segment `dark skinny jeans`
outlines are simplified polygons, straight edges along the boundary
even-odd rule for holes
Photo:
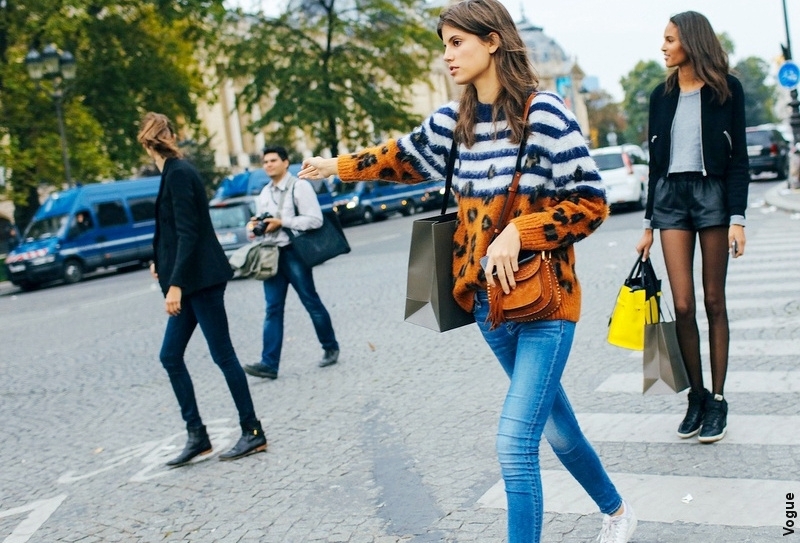
[[[196,401],[193,385],[184,360],[184,352],[198,323],[207,343],[212,358],[222,371],[238,411],[240,423],[244,429],[256,424],[257,420],[246,377],[234,350],[230,337],[227,317],[224,304],[224,291],[227,284],[223,283],[193,293],[182,298],[181,311],[178,315],[169,317],[160,354],[160,360],[168,374],[184,420],[188,429],[195,429],[203,425]]]

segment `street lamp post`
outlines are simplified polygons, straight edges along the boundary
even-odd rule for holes
[[[793,140],[792,153],[798,153],[797,147],[800,142],[800,102],[798,99],[798,92],[796,86],[790,90],[790,101],[788,105],[791,109],[790,124],[793,135]],[[786,0],[782,0],[786,40],[786,47],[782,46],[783,54],[785,60],[792,60],[791,42],[790,37],[787,11]],[[800,179],[789,179],[789,186],[800,185]]]
[[[54,100],[61,143],[62,156],[65,172],[65,176],[68,186],[73,186],[72,182],[63,112],[64,89],[61,83],[75,79],[77,67],[75,57],[68,51],[60,52],[54,44],[49,44],[43,49],[41,55],[36,49],[31,48],[25,58],[25,63],[30,77],[38,83],[44,78],[51,80],[52,84],[51,98]]]

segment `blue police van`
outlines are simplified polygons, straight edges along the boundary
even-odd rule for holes
[[[21,243],[8,254],[5,261],[7,276],[12,283],[24,289],[34,288],[43,283],[59,280],[69,284],[81,281],[85,273],[111,266],[120,268],[143,265],[153,258],[152,240],[155,228],[155,204],[159,188],[160,176],[138,179],[86,185],[51,194],[38,210],[22,236]]]

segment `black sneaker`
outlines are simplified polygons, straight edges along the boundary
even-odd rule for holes
[[[680,438],[688,438],[697,434],[703,424],[706,405],[706,398],[710,396],[710,392],[704,388],[702,392],[689,391],[688,398],[689,403],[686,415],[680,425],[677,434]]]
[[[336,364],[338,361],[339,353],[339,349],[327,349],[324,351],[324,355],[322,359],[317,365],[321,368]]]
[[[701,443],[712,443],[720,440],[726,435],[728,404],[721,394],[708,395],[706,402],[704,422],[698,438]]]
[[[256,363],[243,366],[243,370],[248,374],[256,377],[265,378],[273,380],[277,379],[277,371],[269,367],[262,363]]]

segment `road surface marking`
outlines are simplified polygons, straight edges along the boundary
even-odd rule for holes
[[[714,525],[758,527],[773,525],[777,536],[784,522],[785,500],[786,493],[800,487],[800,481],[763,480],[633,474],[629,473],[609,473],[610,477],[620,493],[634,508],[639,521],[670,523],[679,522]],[[585,515],[599,512],[596,505],[568,472],[561,470],[542,470],[545,511]],[[504,487],[501,479],[478,500],[478,504],[485,508],[507,509]],[[693,499],[685,504],[681,499],[690,494]]]
[[[728,393],[796,393],[800,392],[800,371],[729,371],[726,376],[725,389]],[[601,392],[641,393],[643,376],[641,372],[626,372],[612,374],[594,390]],[[710,372],[704,372],[704,382],[710,383],[712,381]]]

